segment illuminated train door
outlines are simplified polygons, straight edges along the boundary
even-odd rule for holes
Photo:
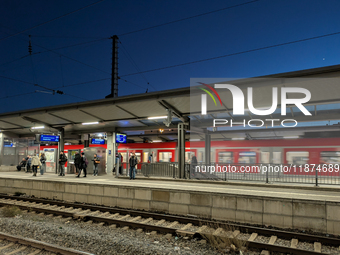
[[[158,162],[174,162],[175,160],[175,150],[158,150],[158,158],[157,156]]]
[[[191,162],[192,156],[196,156],[197,159],[197,149],[186,149],[185,152],[185,162]]]
[[[123,169],[127,169],[128,157],[128,155],[127,150],[118,150],[118,153],[121,153],[122,157],[122,163],[121,161]]]

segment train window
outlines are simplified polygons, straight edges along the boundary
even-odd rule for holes
[[[273,164],[281,164],[281,152],[273,152],[273,161],[272,159]]]
[[[140,152],[136,152],[135,154],[137,158],[139,163],[143,162],[141,160],[141,153]]]
[[[127,162],[127,152],[120,152],[122,156],[122,162]]]
[[[194,152],[188,151],[190,152],[185,152],[185,162],[190,162],[192,157],[193,156],[196,154]]]
[[[160,152],[159,155],[159,162],[171,162],[172,154],[172,152]]]
[[[218,159],[219,163],[233,163],[233,152],[219,152],[218,155]]]
[[[270,152],[261,152],[261,163],[267,164],[270,163],[270,158],[269,160],[270,156]]]
[[[239,156],[238,163],[249,164],[257,163],[256,162],[256,152],[248,151],[241,151],[240,153],[239,151]]]
[[[198,162],[203,162],[203,152],[201,151],[199,152],[198,153],[198,160],[197,158]]]
[[[322,151],[320,154],[320,163],[323,164],[340,164],[340,152],[338,151]]]
[[[149,153],[148,152],[144,152],[143,155],[143,162],[148,162],[148,155]]]
[[[290,151],[286,153],[286,157],[288,165],[289,164],[298,164],[296,165],[304,164],[308,164],[309,158],[309,152],[305,151]]]

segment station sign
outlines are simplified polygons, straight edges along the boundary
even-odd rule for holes
[[[49,142],[59,142],[60,140],[60,136],[46,135],[41,135],[40,137],[40,141]]]
[[[125,134],[117,133],[116,136],[116,143],[127,143],[127,135]]]
[[[97,139],[93,138],[91,141],[91,145],[92,144],[104,145],[105,143],[105,139]]]
[[[13,143],[11,142],[4,141],[4,147],[13,147]]]

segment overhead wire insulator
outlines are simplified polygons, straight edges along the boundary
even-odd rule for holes
[[[29,42],[28,51],[31,56],[32,54],[32,50],[31,39],[31,35],[29,35]]]

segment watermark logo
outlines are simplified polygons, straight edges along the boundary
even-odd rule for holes
[[[217,107],[217,103],[214,96],[210,91],[212,91],[217,97],[222,107],[223,103],[216,89],[227,89],[231,92],[233,100],[233,115],[244,115],[245,111],[244,104],[245,106],[245,97],[242,90],[238,87],[234,85],[230,84],[215,84],[214,87],[204,83],[198,82],[206,87],[200,89],[207,93],[205,94],[201,94],[201,114],[206,116],[207,112],[207,94],[212,98]],[[288,107],[296,106],[304,115],[308,116],[313,115],[302,105],[308,102],[311,98],[311,94],[309,90],[304,88],[294,87],[282,87],[280,93],[281,91],[281,116],[286,116],[287,112],[287,105],[291,105]],[[254,115],[261,116],[266,116],[270,115],[276,111],[278,103],[278,88],[273,86],[272,91],[272,105],[267,109],[255,109],[253,102],[253,87],[247,87],[247,103],[249,111]],[[292,127],[297,126],[297,121],[292,119],[281,121],[282,126],[287,127]],[[261,127],[265,124],[263,120],[257,119],[253,119],[249,122],[258,122],[257,125],[253,125],[249,124],[250,127]],[[226,124],[230,121],[223,119],[214,119],[214,127],[218,124]],[[297,94],[301,94],[304,96],[301,98],[289,98],[287,95],[291,93]],[[294,126],[289,126],[282,124],[286,121],[295,122]],[[280,119],[266,119],[265,121],[270,121],[274,127],[274,121],[278,121]],[[242,123],[245,127],[245,119]],[[232,125],[232,119],[231,122]]]

